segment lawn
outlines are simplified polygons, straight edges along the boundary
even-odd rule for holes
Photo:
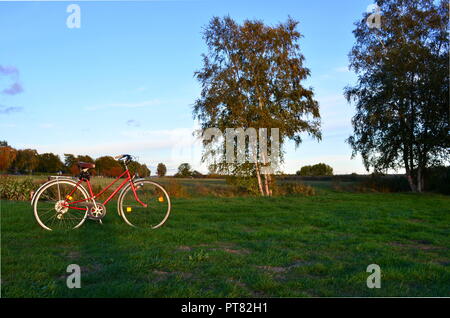
[[[353,193],[321,191],[318,195],[309,197],[243,198],[208,198],[174,199],[172,214],[165,226],[156,230],[133,229],[125,224],[117,214],[115,204],[111,202],[103,225],[88,220],[80,229],[64,233],[45,232],[36,224],[29,202],[1,201],[1,297],[228,297],[389,296],[450,296],[450,197],[431,194],[407,194]],[[370,289],[366,286],[367,266],[373,263],[378,264],[382,271],[381,289]],[[81,268],[81,289],[66,288],[66,269],[69,264],[79,264]]]

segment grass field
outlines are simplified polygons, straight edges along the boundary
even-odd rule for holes
[[[128,227],[117,214],[115,204],[111,202],[103,225],[88,220],[80,229],[65,233],[55,233],[44,231],[36,224],[29,202],[1,201],[1,297],[217,297],[352,296],[450,296],[450,197],[430,194],[369,194],[336,192],[323,188],[318,195],[309,197],[243,198],[206,198],[174,199],[172,214],[165,226],[156,230],[141,230]],[[378,264],[382,271],[381,289],[370,289],[366,286],[367,266],[373,263]],[[81,289],[66,288],[66,269],[69,264],[79,264],[81,268]]]

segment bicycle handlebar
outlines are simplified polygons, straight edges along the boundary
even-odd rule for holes
[[[131,160],[132,158],[132,156],[128,154],[124,154],[116,156],[115,155],[114,159],[119,160],[125,159],[127,160]]]

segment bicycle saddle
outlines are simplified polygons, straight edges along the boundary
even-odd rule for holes
[[[95,168],[95,164],[94,163],[78,162],[78,166],[82,169],[91,169]]]

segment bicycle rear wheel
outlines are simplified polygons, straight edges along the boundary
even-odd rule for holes
[[[136,190],[136,194],[139,200],[148,206],[143,206],[140,202],[136,200],[134,193],[131,186],[128,186],[120,197],[118,203],[119,212],[126,223],[131,226],[156,229],[163,225],[169,217],[171,206],[170,198],[166,190],[160,185],[154,182],[147,180],[138,180],[133,183]]]
[[[36,195],[33,206],[35,218],[40,226],[47,230],[67,230],[77,228],[83,224],[86,219],[87,213],[87,208],[83,208],[81,204],[77,207],[69,203],[80,200],[84,200],[88,198],[88,194],[81,186],[77,186],[75,182],[68,180],[58,180],[56,181],[50,182],[42,187]]]

